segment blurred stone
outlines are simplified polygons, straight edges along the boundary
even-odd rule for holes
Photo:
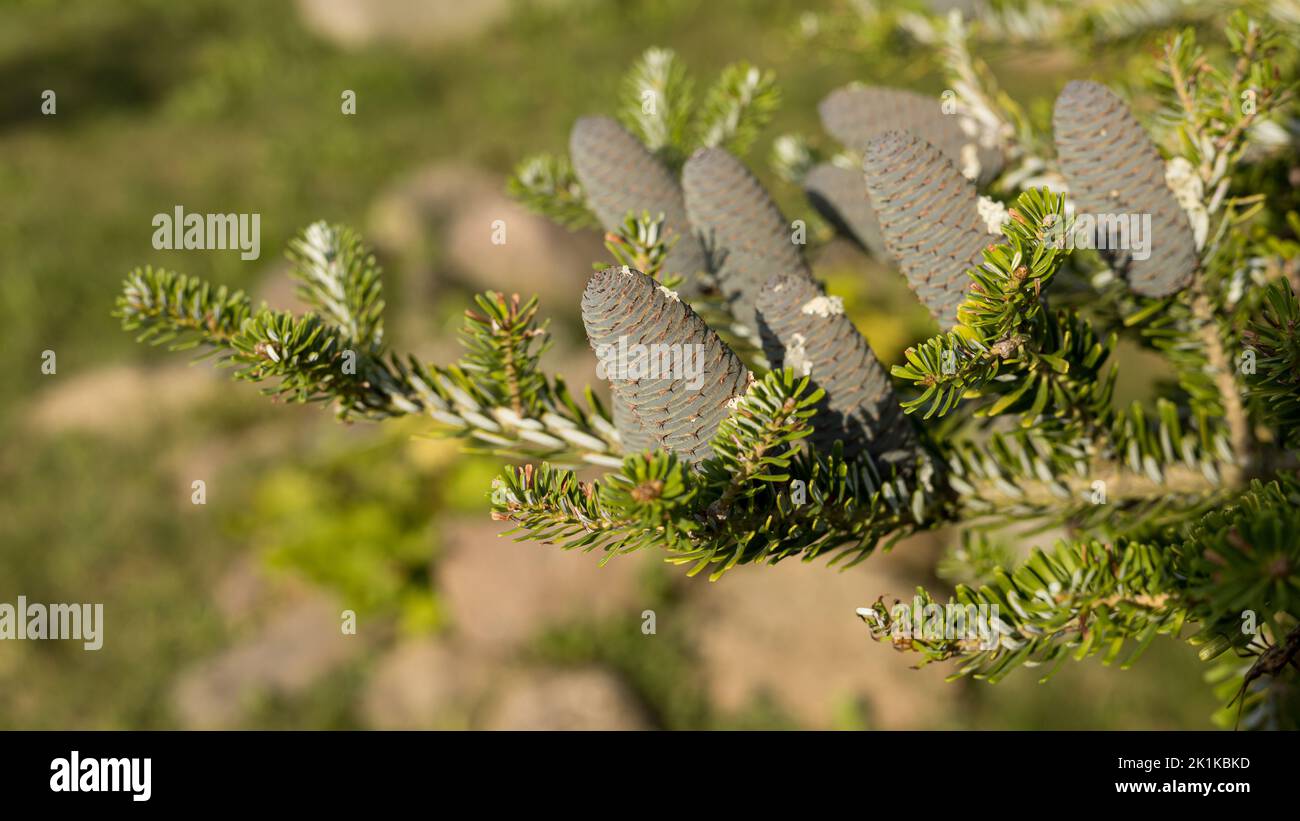
[[[381,192],[371,206],[368,221],[367,237],[378,246],[394,251],[417,245],[425,236],[431,224],[445,221],[465,199],[471,200],[493,195],[498,183],[492,175],[473,167],[451,163],[436,163],[403,175]]]
[[[217,581],[213,591],[213,600],[226,625],[232,627],[245,623],[266,605],[270,586],[260,562],[251,553],[238,556]]]
[[[299,287],[292,274],[293,266],[288,260],[281,260],[266,269],[258,283],[252,290],[251,295],[254,306],[259,306],[264,300],[271,308],[299,314],[314,310],[313,306],[301,297],[298,292]]]
[[[409,287],[420,291],[431,283],[455,280],[474,290],[494,290],[542,297],[544,314],[575,313],[594,262],[607,256],[599,236],[593,231],[571,232],[529,211],[506,196],[504,179],[478,169],[454,164],[435,164],[405,176],[379,195],[369,211],[367,237],[381,255],[397,264],[409,279]],[[407,293],[414,298],[428,293]]]
[[[257,550],[239,554],[216,580],[212,594],[213,603],[228,628],[241,631],[264,622],[277,608],[317,599],[321,596],[319,588],[295,573],[270,571],[263,556]]]
[[[210,368],[176,365],[148,368],[120,365],[74,374],[46,376],[48,387],[37,394],[29,407],[28,419],[33,428],[42,433],[61,433],[71,431],[86,431],[99,434],[138,431],[204,401],[213,394],[219,381]]]
[[[315,34],[342,46],[355,47],[377,42],[397,42],[412,45],[439,45],[469,38],[484,31],[507,16],[511,6],[510,0],[476,0],[468,3],[451,0],[297,0],[298,10],[305,26]]]
[[[548,311],[576,312],[585,286],[593,271],[593,262],[603,259],[607,254],[592,232],[573,233],[527,210],[502,194],[465,203],[452,220],[447,233],[449,263],[468,285],[480,290],[488,288],[528,296],[535,293],[548,303]],[[493,243],[493,230],[497,225],[503,230],[505,242]]]
[[[941,725],[959,698],[958,690],[942,680],[949,671],[937,664],[915,671],[918,658],[874,641],[854,611],[875,601],[878,596],[906,599],[922,579],[909,572],[904,563],[877,555],[863,565],[839,573],[823,563],[784,562],[774,566],[743,566],[731,571],[704,590],[694,590],[683,617],[696,645],[713,704],[724,711],[742,711],[759,697],[768,696],[803,726],[820,729],[834,726],[837,710],[854,701],[866,705],[866,720],[871,728],[929,728]]]
[[[561,550],[557,546],[515,541],[499,535],[507,525],[483,518],[445,522],[445,553],[437,560],[437,586],[449,610],[457,636],[477,650],[492,652],[509,651],[551,625],[570,620],[597,620],[621,613],[640,614],[644,606],[638,578],[646,563],[655,559],[647,552],[616,557],[602,568],[598,565],[600,554]]]
[[[192,504],[193,482],[197,479],[204,480],[207,503],[212,503],[228,490],[220,483],[227,467],[245,465],[265,459],[280,459],[284,454],[310,445],[319,428],[336,424],[332,418],[318,407],[299,403],[281,403],[279,407],[269,408],[266,422],[229,435],[186,436],[159,455],[158,466],[173,476],[175,488],[172,498],[181,510],[193,514],[202,512],[205,508]],[[238,383],[230,386],[229,390],[242,393],[249,404],[265,401],[250,383]]]
[[[376,662],[361,698],[361,711],[368,726],[381,729],[438,729],[463,727],[475,701],[486,684],[492,671],[476,656],[462,651],[441,638],[423,637],[404,640],[392,648]]]
[[[537,670],[524,673],[507,685],[485,714],[481,727],[490,730],[643,730],[652,728],[640,704],[617,677],[600,669],[576,670]]]
[[[244,718],[246,710],[257,698],[268,695],[292,696],[301,693],[324,676],[357,656],[366,644],[361,635],[346,635],[341,632],[340,609],[331,598],[318,594],[287,607],[272,617],[257,635],[197,665],[180,676],[173,692],[173,702],[182,727],[197,729],[212,729],[238,726]]]

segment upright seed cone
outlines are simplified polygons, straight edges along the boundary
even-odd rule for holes
[[[1130,250],[1108,255],[1127,276],[1131,290],[1147,297],[1164,297],[1189,286],[1198,264],[1195,240],[1188,218],[1165,181],[1165,165],[1156,147],[1122,100],[1108,88],[1095,82],[1074,81],[1067,84],[1055,103],[1053,122],[1059,165],[1069,184],[1077,214],[1107,215],[1108,219],[1122,215],[1150,215],[1149,256],[1138,260]]]
[[[686,287],[692,289],[698,286],[698,273],[707,267],[702,246],[690,228],[680,185],[668,168],[617,122],[607,117],[586,117],[575,121],[570,138],[570,152],[575,174],[583,186],[589,204],[606,231],[618,231],[629,212],[636,214],[647,211],[653,216],[664,213],[666,237],[676,239],[665,261],[664,271],[685,276]]]
[[[611,391],[611,406],[614,426],[619,433],[623,454],[630,454],[657,449],[658,443],[654,437],[635,414],[621,392]]]
[[[902,132],[887,132],[869,142],[863,155],[866,185],[889,252],[898,263],[914,292],[946,331],[957,324],[957,311],[971,283],[966,271],[982,263],[982,250],[993,240],[979,214],[975,188],[938,149],[918,137]]]
[[[978,138],[968,133],[960,116],[945,113],[940,99],[901,89],[854,85],[832,91],[818,106],[824,129],[846,146],[862,154],[871,140],[890,130],[908,131],[934,145],[961,171],[980,185],[996,177],[1004,165],[1003,153],[995,147],[982,144]]]
[[[773,368],[791,367],[797,376],[808,375],[826,394],[813,420],[814,433],[811,439],[820,450],[828,451],[837,439],[843,442],[846,455],[855,455],[865,450],[877,458],[895,460],[909,455],[916,447],[915,434],[897,399],[888,376],[868,344],[847,316],[838,300],[828,298],[815,282],[783,274],[770,280],[759,298],[758,306],[764,351]]]
[[[624,266],[607,268],[592,276],[582,298],[582,314],[588,337],[615,395],[658,447],[674,451],[687,461],[699,461],[712,455],[710,442],[719,424],[729,414],[731,400],[743,394],[752,378],[742,362],[685,302],[644,274]]]
[[[799,246],[793,242],[793,230],[761,184],[741,162],[724,149],[711,148],[698,151],[687,161],[683,171],[683,186],[687,210],[691,223],[703,242],[719,287],[736,321],[756,336],[755,303],[763,285],[771,276],[787,273],[810,277]]]
[[[803,183],[806,196],[815,209],[841,233],[851,238],[876,257],[888,259],[887,252],[877,219],[871,205],[862,174],[856,171],[828,163],[822,163],[809,170]]]

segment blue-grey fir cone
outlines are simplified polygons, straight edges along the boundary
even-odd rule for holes
[[[621,392],[611,391],[611,406],[614,426],[619,433],[623,454],[637,453],[657,449],[657,443],[655,439],[635,415]]]
[[[697,151],[685,164],[682,181],[688,215],[694,229],[702,240],[718,285],[736,321],[756,336],[757,326],[754,312],[758,295],[768,279],[777,274],[811,275],[794,238],[793,230],[762,185],[740,161],[723,148],[708,148]]]
[[[710,440],[729,411],[732,399],[744,394],[752,377],[740,359],[684,301],[639,271],[624,266],[607,268],[593,275],[583,294],[582,313],[587,335],[615,395],[627,404],[625,408],[660,448],[667,449],[692,462],[712,456]]]
[[[810,438],[820,451],[828,453],[836,440],[843,441],[846,455],[853,456],[867,450],[874,457],[892,461],[904,460],[915,450],[916,442],[912,426],[899,404],[888,376],[866,341],[846,315],[839,300],[828,298],[817,283],[800,277],[778,276],[768,282],[758,302],[762,341],[766,357],[773,368],[790,367],[797,376],[808,375],[826,394],[813,419],[814,433]]]
[[[864,150],[864,169],[867,189],[889,251],[905,275],[912,289],[945,331],[957,324],[957,310],[972,283],[966,271],[983,263],[982,250],[994,240],[978,212],[976,189],[939,150],[913,134],[893,131],[873,139]]]
[[[684,288],[693,293],[699,284],[698,273],[706,269],[706,260],[702,246],[692,231],[687,217],[681,187],[674,174],[635,137],[614,120],[607,117],[584,117],[576,121],[570,134],[570,155],[574,171],[586,194],[588,204],[606,231],[617,231],[623,224],[629,212],[639,215],[646,210],[653,216],[664,213],[666,234],[677,238],[665,261],[664,271],[685,277]]]
[[[842,234],[850,238],[878,258],[888,259],[882,235],[868,196],[862,174],[856,171],[829,163],[821,163],[811,169],[805,177],[803,184],[806,196],[815,209]]]
[[[1122,100],[1104,85],[1086,81],[1069,82],[1056,100],[1053,121],[1059,166],[1069,186],[1077,212],[1098,215],[1150,215],[1149,257],[1143,260],[1131,259],[1129,254],[1108,254],[1118,269],[1127,276],[1131,290],[1147,297],[1163,297],[1189,286],[1197,266],[1195,239],[1187,217],[1165,180],[1165,164],[1157,148]]]
[[[972,161],[978,162],[977,184],[984,184],[995,178],[1005,164],[1002,152],[994,147],[980,145],[978,139],[964,131],[959,115],[943,113],[941,99],[906,90],[883,87],[852,85],[833,91],[819,105],[819,113],[825,130],[846,146],[862,153],[872,139],[889,130],[909,131],[926,140],[941,151],[961,170],[969,168]]]

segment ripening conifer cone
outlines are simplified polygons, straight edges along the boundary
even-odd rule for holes
[[[1127,276],[1132,291],[1148,297],[1164,297],[1188,286],[1198,265],[1194,236],[1188,218],[1165,181],[1165,164],[1157,148],[1122,100],[1107,87],[1095,82],[1075,81],[1068,83],[1056,100],[1053,121],[1059,166],[1067,180],[1077,213],[1100,215],[1150,214],[1149,258],[1139,260],[1126,253],[1108,255]]]
[[[878,221],[869,200],[862,174],[854,170],[823,162],[811,169],[806,176],[803,183],[806,196],[815,209],[841,233],[849,237],[878,258],[888,258]]]
[[[916,447],[914,432],[897,399],[888,376],[864,338],[843,311],[842,301],[825,295],[819,284],[804,278],[781,275],[770,280],[757,302],[764,352],[773,368],[791,367],[797,375],[808,375],[826,394],[813,420],[814,432],[811,438],[817,448],[827,453],[837,439],[843,442],[846,455],[855,455],[865,450],[875,457],[893,460],[903,458]]]
[[[611,408],[614,425],[619,434],[622,452],[626,454],[637,453],[657,449],[657,441],[632,410],[622,391],[611,391]]]
[[[698,284],[697,274],[707,268],[702,246],[690,228],[680,185],[670,170],[632,135],[614,120],[607,117],[585,117],[575,121],[570,138],[570,153],[574,172],[583,187],[590,207],[606,231],[618,231],[630,211],[637,215],[646,210],[653,217],[661,213],[665,216],[664,228],[669,241],[675,240],[665,261],[663,272],[684,276],[687,288],[694,289]]]
[[[754,312],[757,298],[767,280],[778,273],[811,277],[798,245],[794,244],[792,228],[761,184],[743,164],[723,148],[698,150],[687,162],[683,171],[683,185],[687,210],[691,223],[703,242],[719,287],[736,321],[757,336],[757,325]]]
[[[957,323],[957,311],[971,283],[966,271],[981,264],[983,249],[993,240],[979,214],[976,189],[936,147],[913,135],[893,130],[873,139],[863,152],[866,185],[889,252],[898,263],[914,292],[946,331]]]
[[[693,310],[675,294],[640,272],[624,266],[607,268],[592,276],[582,298],[582,313],[589,340],[616,395],[659,447],[674,451],[687,461],[698,461],[712,455],[710,440],[730,410],[730,400],[744,393],[752,377],[742,362]]]
[[[968,133],[960,115],[944,113],[940,99],[901,89],[852,85],[831,92],[819,105],[819,113],[825,130],[848,148],[863,153],[872,139],[890,130],[908,131],[934,145],[968,178],[982,185],[995,178],[1002,168],[1004,162],[1000,149],[982,144],[978,137]]]

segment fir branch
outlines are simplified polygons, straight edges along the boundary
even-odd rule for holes
[[[1151,424],[1137,405],[1117,417],[1111,429],[1095,436],[1081,431],[1078,425],[1064,425],[1050,421],[1031,427],[991,433],[985,441],[965,437],[937,444],[947,469],[942,478],[957,497],[958,519],[1026,519],[1117,535],[1149,531],[1151,523],[1176,519],[1222,499],[1224,493],[1219,480],[1216,456],[1204,454],[1195,431],[1183,433],[1172,403],[1160,402],[1160,418]]]
[[[1283,41],[1280,33],[1270,26],[1253,19],[1240,10],[1229,16],[1225,30],[1233,60],[1230,68],[1221,67],[1208,59],[1196,40],[1194,31],[1188,28],[1164,41],[1162,55],[1152,80],[1165,99],[1164,121],[1172,124],[1179,148],[1194,168],[1201,184],[1206,212],[1212,216],[1222,204],[1235,167],[1241,160],[1254,124],[1272,116],[1293,100],[1294,90],[1282,85],[1274,58]]]
[[[514,413],[521,416],[536,416],[546,395],[547,384],[545,376],[539,369],[539,359],[549,346],[544,325],[539,327],[536,320],[538,305],[536,296],[522,304],[518,294],[508,299],[503,294],[490,292],[474,296],[479,311],[466,310],[466,325],[461,329],[461,341],[467,350],[460,367],[475,378],[476,383],[493,392],[492,404],[507,406]]]
[[[941,30],[905,11],[895,18],[939,40],[958,95],[958,117],[945,116],[934,99],[890,89],[844,88],[822,103],[827,128],[864,156],[865,180],[851,151],[828,164],[807,143],[779,140],[782,170],[803,185],[821,214],[869,248],[883,244],[942,327],[892,370],[913,392],[903,404],[837,300],[812,281],[788,224],[756,179],[729,152],[748,149],[778,101],[772,76],[742,63],[727,68],[694,113],[690,79],[671,51],[649,50],[625,80],[622,119],[584,118],[574,125],[567,159],[537,156],[520,164],[509,188],[530,207],[573,226],[600,221],[617,267],[599,271],[584,293],[583,318],[593,345],[698,346],[704,372],[613,374],[609,414],[589,389],[581,402],[539,368],[548,340],[536,301],[485,291],[465,315],[460,362],[440,367],[387,351],[380,272],[357,237],[342,226],[312,225],[290,248],[301,290],[315,310],[301,315],[253,307],[246,295],[170,272],[141,269],[128,276],[115,315],[143,341],[199,350],[285,401],[330,401],[344,420],[420,415],[479,450],[542,463],[505,467],[493,486],[492,511],[518,537],[613,556],[648,548],[715,580],[736,565],[825,557],[850,566],[912,532],[948,524],[992,529],[1019,520],[1066,529],[1071,538],[1014,565],[994,542],[964,531],[963,552],[946,565],[964,577],[949,605],[998,610],[977,635],[898,635],[903,618],[881,599],[861,612],[875,635],[930,660],[959,659],[957,674],[999,680],[1015,668],[1095,655],[1128,663],[1159,634],[1185,638],[1207,658],[1245,656],[1215,669],[1249,725],[1284,709],[1300,650],[1300,481],[1287,474],[1300,427],[1300,304],[1285,280],[1295,248],[1266,192],[1239,195],[1250,139],[1293,98],[1273,56],[1279,42],[1268,28],[1234,15],[1226,31],[1234,62],[1215,67],[1187,32],[1165,46],[1163,91],[1181,155],[1166,163],[1119,98],[1096,84],[1071,84],[1057,101],[1055,138],[1074,204],[1086,210],[1153,212],[1159,252],[1145,267],[1122,259],[1133,292],[1095,276],[1100,293],[1081,293],[1062,239],[1072,233],[1061,194],[1028,189],[1009,210],[978,195],[970,179],[989,180],[1007,161],[1018,165],[998,179],[1008,189],[1048,176],[1042,138],[971,53],[959,17]],[[1181,393],[1114,408],[1116,331],[1133,327],[1175,367]],[[707,324],[714,319],[765,345],[766,360],[740,347],[759,375]],[[1256,358],[1242,398],[1229,354],[1240,338]],[[574,469],[583,462],[613,468],[596,481],[581,481]],[[1254,449],[1251,424],[1279,447]],[[912,428],[899,406],[936,423]],[[1063,13],[1063,21],[1102,20],[1091,11]],[[942,602],[922,589],[913,602],[924,609]],[[1259,621],[1257,633],[1242,633],[1243,611]]]
[[[958,584],[953,599],[938,608],[946,614],[952,608],[978,617],[973,631],[967,614],[966,630],[959,637],[923,628],[919,634],[882,600],[858,612],[877,640],[889,640],[895,648],[920,653],[923,664],[957,658],[961,662],[953,677],[970,676],[996,683],[1019,666],[1049,667],[1039,681],[1046,681],[1071,654],[1078,660],[1101,652],[1106,665],[1116,660],[1131,640],[1135,645],[1120,664],[1128,668],[1158,634],[1178,634],[1189,614],[1178,598],[1179,585],[1175,559],[1164,545],[1122,542],[1111,545],[1092,540],[1059,544],[1052,551],[1036,551],[1014,571],[998,569],[990,582],[974,589]],[[919,587],[916,598],[923,610],[936,604],[929,592]]]
[[[764,483],[790,481],[788,470],[795,451],[792,444],[811,434],[813,429],[808,420],[815,415],[817,402],[823,398],[823,390],[809,390],[809,379],[805,376],[796,383],[793,371],[787,368],[752,384],[718,428],[713,444],[715,457],[704,464],[705,475],[724,490],[708,506],[709,517],[715,522],[729,519],[737,502],[753,499]]]
[[[382,419],[413,414],[429,415],[441,432],[473,440],[477,447],[512,458],[545,458],[567,463],[618,464],[618,435],[595,396],[587,391],[585,407],[577,403],[561,380],[549,378],[538,370],[538,358],[547,346],[544,327],[537,325],[537,304],[490,292],[477,296],[478,311],[468,311],[461,337],[468,351],[459,364],[440,368],[388,353],[377,331],[368,345],[357,345],[348,331],[312,312],[299,316],[262,307],[254,313],[246,296],[178,273],[146,268],[127,276],[115,313],[125,330],[137,331],[139,340],[183,349],[204,346],[204,353],[235,369],[236,379],[267,384],[264,393],[293,402],[332,402],[340,419]],[[355,244],[351,259],[368,260],[368,253]],[[378,314],[360,327],[379,328]],[[337,229],[336,237],[353,236],[345,229]],[[362,294],[378,294],[377,288],[367,288]],[[309,243],[310,230],[299,243]]]
[[[1274,281],[1265,291],[1260,313],[1243,335],[1243,339],[1257,359],[1253,362],[1254,378],[1246,379],[1248,395],[1260,416],[1277,430],[1279,443],[1293,448],[1300,444],[1300,305],[1290,284],[1285,278]]]
[[[805,177],[814,167],[827,159],[805,136],[797,134],[784,134],[774,139],[769,161],[769,165],[777,176],[786,181],[795,184],[802,184]]]
[[[1064,199],[1045,190],[1022,193],[1011,213],[1014,217],[1001,227],[1006,241],[983,249],[983,265],[967,272],[973,282],[956,313],[964,330],[940,335],[906,351],[907,364],[893,367],[893,375],[910,381],[923,390],[922,395],[903,404],[910,413],[928,403],[925,418],[950,412],[963,396],[975,396],[1008,368],[1031,377],[1014,383],[987,412],[999,414],[1023,398],[1033,396],[1028,418],[1038,417],[1053,394],[1052,374],[1068,374],[1075,337],[1091,335],[1086,324],[1074,336],[1061,325],[1078,321],[1066,315],[1054,318],[1045,308],[1043,294],[1069,253],[1048,235],[1064,226]],[[1078,364],[1094,371],[1106,352],[1094,342],[1086,347]],[[1069,400],[1057,383],[1055,397]]]
[[[689,129],[693,105],[693,83],[683,65],[671,49],[649,48],[624,77],[619,119],[648,149],[661,157],[672,167],[678,167],[689,152]]]
[[[1225,196],[1243,156],[1254,124],[1269,117],[1292,100],[1292,89],[1282,86],[1272,57],[1280,42],[1276,32],[1238,12],[1230,16],[1225,32],[1235,61],[1228,70],[1207,59],[1190,28],[1166,40],[1155,80],[1166,101],[1165,120],[1173,124],[1185,166],[1194,169],[1194,175],[1184,181],[1180,199],[1197,229],[1204,264],[1211,265],[1223,257],[1226,236],[1250,217],[1237,211],[1242,202]],[[1196,280],[1191,300],[1192,328],[1199,347],[1180,368],[1180,378],[1205,416],[1223,415],[1234,459],[1227,467],[1226,480],[1235,485],[1255,471],[1254,437],[1231,357],[1227,354],[1219,309],[1211,290],[1212,282],[1203,277]],[[1218,401],[1202,386],[1212,383]],[[1217,226],[1209,221],[1218,214]]]
[[[517,526],[506,534],[521,534],[517,540],[529,540],[558,545],[565,549],[604,550],[607,554],[603,560],[656,543],[675,544],[681,536],[694,529],[694,524],[678,514],[696,493],[692,476],[672,454],[663,453],[652,455],[633,455],[624,460],[619,472],[605,476],[600,483],[580,482],[571,471],[557,470],[548,465],[509,467],[493,482],[493,519],[512,522]]]
[[[299,281],[298,294],[316,308],[321,317],[339,329],[348,345],[376,348],[381,347],[383,334],[382,313],[384,306],[380,273],[374,258],[364,247],[359,236],[345,227],[319,222],[308,227],[301,237],[291,241],[288,255],[293,264],[294,277]]]
[[[172,351],[186,350],[201,345],[209,346],[209,353],[227,344],[252,312],[251,302],[243,291],[231,291],[224,286],[215,287],[201,279],[146,266],[135,270],[127,276],[113,316],[120,319],[124,330],[138,332],[137,341],[157,345],[167,344]]]
[[[745,62],[728,65],[706,94],[696,120],[697,144],[704,147],[721,147],[737,155],[745,155],[781,103],[780,91],[775,82],[775,75],[770,71],[763,71]]]
[[[1235,377],[1235,369],[1225,349],[1214,310],[1203,292],[1197,288],[1192,304],[1192,311],[1200,326],[1199,332],[1208,367],[1221,401],[1224,421],[1228,429],[1232,458],[1226,467],[1225,482],[1231,486],[1239,485],[1244,477],[1252,468],[1253,435],[1240,388]]]
[[[667,235],[665,231],[666,216],[662,213],[652,217],[649,211],[642,211],[639,215],[629,214],[617,231],[606,232],[604,240],[605,246],[617,265],[625,266],[641,271],[651,278],[663,283],[665,287],[673,289],[682,283],[683,277],[678,273],[665,274],[662,270],[672,248],[681,237]],[[593,266],[599,271],[608,265],[599,262]]]
[[[820,454],[801,445],[821,394],[789,371],[773,372],[753,384],[719,428],[711,445],[714,455],[688,470],[668,452],[628,456],[620,472],[606,477],[600,486],[579,484],[572,472],[509,467],[496,484],[494,516],[515,523],[518,536],[614,554],[645,548],[665,549],[667,562],[691,565],[690,575],[709,569],[713,580],[739,564],[776,562],[799,554],[807,559],[834,553],[837,561],[860,562],[887,536],[898,537],[936,515],[949,515],[938,490],[929,484],[932,470],[907,471],[919,477],[914,482],[881,472],[870,459],[845,461],[840,453]]]
[[[544,154],[540,154],[521,160],[507,182],[508,193],[532,211],[571,229],[596,227],[599,223],[586,204],[586,196],[567,158]]]
[[[1254,645],[1256,635],[1241,625],[1257,624],[1267,631],[1277,624],[1295,623],[1300,604],[1300,546],[1290,535],[1300,523],[1300,488],[1292,477],[1265,484],[1256,482],[1230,504],[1208,511],[1181,535],[1167,530],[1153,541],[1136,540],[1061,542],[1051,551],[1038,550],[1014,570],[995,568],[977,589],[958,584],[953,599],[926,613],[961,611],[980,617],[979,628],[957,635],[925,629],[916,634],[910,612],[887,607],[882,599],[858,612],[877,640],[890,640],[897,649],[920,653],[923,663],[958,658],[957,677],[966,675],[997,681],[1019,666],[1052,665],[1041,680],[1046,680],[1070,654],[1079,659],[1101,652],[1106,665],[1115,661],[1131,641],[1134,646],[1120,666],[1127,668],[1158,634],[1180,637],[1199,647],[1204,661]],[[1276,675],[1281,669],[1266,652],[1240,683],[1243,694],[1259,675]],[[918,588],[915,604],[925,609],[937,604],[929,592]],[[1275,654],[1284,657],[1290,636]],[[1182,635],[1186,625],[1198,625],[1189,636]]]
[[[1008,359],[1016,355],[1019,340],[1008,340],[1008,344],[994,351],[976,339],[971,339],[961,333],[952,332],[936,336],[905,350],[906,364],[892,366],[891,372],[896,377],[913,382],[923,393],[902,403],[902,407],[910,413],[929,403],[923,418],[942,417],[952,410],[968,392],[977,390],[998,375],[1004,353]]]

